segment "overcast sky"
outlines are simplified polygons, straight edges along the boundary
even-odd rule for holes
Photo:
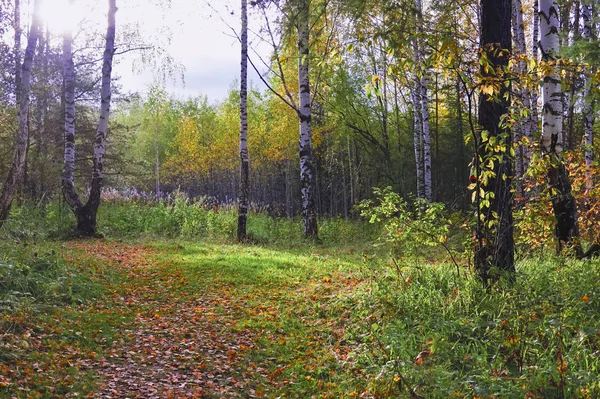
[[[168,91],[182,97],[206,95],[211,102],[221,101],[226,97],[228,91],[239,77],[240,59],[240,45],[227,23],[238,31],[240,26],[239,0],[217,0],[212,2],[214,9],[208,6],[204,0],[171,0],[171,7],[160,6],[168,0],[117,0],[117,33],[136,25],[145,41],[160,45],[184,70],[184,82],[176,78],[168,79],[167,84]],[[70,16],[76,15],[77,19],[85,18],[88,23],[98,23],[105,30],[107,1],[83,0],[75,0],[76,8],[65,12],[68,0],[44,0],[42,14],[55,30],[71,21]],[[148,86],[157,80],[156,75],[148,66],[141,72],[134,65],[141,66],[139,51],[115,56],[114,74],[121,76],[120,83],[125,91],[145,91]],[[254,87],[263,90],[264,86],[250,66],[249,77]],[[268,57],[268,45],[257,46],[258,51]],[[250,28],[258,29],[259,19],[251,17]],[[158,57],[159,63],[167,57],[165,51]]]

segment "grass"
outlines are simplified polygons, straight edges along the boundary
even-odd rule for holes
[[[251,218],[254,244],[236,245],[215,230],[199,241],[177,230],[171,238],[161,238],[151,231],[129,230],[104,221],[104,231],[119,239],[69,242],[51,241],[32,224],[18,219],[0,243],[0,302],[2,309],[0,360],[0,398],[84,396],[101,390],[108,376],[98,379],[98,364],[134,361],[140,369],[152,371],[140,342],[160,348],[159,341],[144,342],[150,336],[163,337],[170,348],[206,331],[205,341],[213,346],[198,348],[196,359],[179,360],[180,366],[203,365],[196,385],[204,387],[203,397],[232,397],[251,392],[256,397],[375,398],[410,397],[443,398],[462,397],[599,398],[600,394],[600,261],[584,262],[549,256],[519,260],[516,283],[501,282],[486,290],[473,274],[436,260],[407,259],[397,268],[363,239],[360,223],[332,220],[321,223],[324,245],[314,245],[299,238],[299,222]],[[225,392],[216,392],[204,378],[226,372],[240,384]],[[213,226],[230,224],[230,216],[213,215]],[[127,210],[124,206],[115,210],[116,218]]]

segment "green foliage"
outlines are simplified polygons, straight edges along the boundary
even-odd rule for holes
[[[425,268],[415,267],[405,270],[402,279],[386,276],[378,266],[373,269],[377,289],[372,296],[365,297],[364,307],[377,310],[375,314],[354,333],[366,343],[356,354],[357,367],[368,369],[370,375],[379,377],[372,381],[372,392],[381,397],[396,397],[411,389],[428,398],[469,397],[473,395],[482,397],[595,397],[600,394],[600,362],[595,354],[600,346],[600,339],[596,333],[600,325],[598,294],[595,282],[600,276],[599,264],[553,258],[546,261],[532,259],[519,265],[517,283],[504,285],[500,284],[492,290],[484,288],[476,276],[456,280],[448,267]]]
[[[74,304],[79,304],[99,294],[98,287],[71,267],[66,266],[62,261],[52,254],[47,254],[24,263],[18,259],[12,260],[0,260],[0,312],[13,311],[20,308],[42,307],[55,305]]]
[[[364,200],[359,206],[362,216],[368,218],[370,223],[383,223],[383,234],[380,239],[391,246],[390,250],[394,259],[409,257],[413,259],[420,256],[431,257],[432,249],[447,244],[450,232],[450,222],[443,204],[439,203],[429,203],[417,200],[411,205],[398,194],[392,191],[391,186],[384,189],[374,188],[375,200]]]

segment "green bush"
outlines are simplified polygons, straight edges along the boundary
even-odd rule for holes
[[[412,261],[419,258],[429,259],[439,257],[443,251],[454,256],[463,249],[461,244],[466,241],[466,230],[461,227],[462,225],[457,226],[456,215],[448,215],[444,205],[440,203],[428,203],[419,199],[410,204],[398,194],[392,191],[391,186],[384,189],[374,188],[375,200],[363,200],[359,206],[361,216],[365,217],[373,224],[380,224],[384,227],[380,240],[389,246],[391,256],[395,261],[405,259]],[[449,243],[453,244],[454,248],[449,247]]]

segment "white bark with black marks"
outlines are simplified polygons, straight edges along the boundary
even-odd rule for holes
[[[72,48],[72,32],[67,28],[63,35],[63,76],[64,98],[65,109],[64,112],[64,154],[62,184],[63,195],[67,204],[75,213],[84,206],[76,191],[74,183],[75,155],[75,75]]]
[[[22,69],[21,60],[21,38],[22,32],[20,16],[21,13],[20,0],[15,0],[14,9],[13,21],[14,29],[14,49],[15,81],[15,87],[16,103],[18,107],[20,103],[19,99],[20,97],[19,89],[21,85],[21,67]]]
[[[245,240],[247,235],[246,228],[246,222],[248,210],[249,198],[249,164],[248,141],[247,91],[248,43],[248,29],[247,6],[247,0],[241,0],[241,53],[240,72],[241,76],[240,81],[240,128],[239,145],[240,167],[240,178],[238,203],[238,227],[237,236],[240,241]]]
[[[539,0],[534,0],[533,9],[533,17],[532,40],[531,44],[532,54],[532,58],[537,62],[539,59],[538,55],[539,49]],[[530,125],[530,129],[533,138],[534,133],[538,131],[539,119],[538,103],[539,95],[539,88],[537,84],[531,92],[531,116],[529,121]]]
[[[417,50],[417,65],[420,75],[418,80],[419,86],[419,94],[422,129],[423,155],[423,180],[424,190],[423,194],[425,200],[430,202],[432,199],[432,179],[431,142],[431,138],[429,122],[429,101],[427,89],[427,71],[424,48],[425,48],[422,28],[424,23],[423,14],[423,9],[422,0],[416,0],[417,14],[417,18],[419,26],[417,39],[418,43]]]
[[[549,158],[547,178],[551,193],[551,199],[556,220],[555,232],[558,242],[558,250],[571,246],[575,248],[576,256],[581,257],[583,253],[579,242],[578,217],[576,202],[572,195],[570,177],[561,156],[562,144],[563,105],[559,62],[559,8],[556,0],[540,0],[540,48],[542,56],[542,61],[548,63],[550,73],[544,76],[543,91],[542,140],[543,150]]]
[[[524,76],[527,72],[527,65],[526,61],[527,51],[525,40],[525,31],[523,21],[523,10],[521,0],[512,0],[513,42],[514,40],[513,54],[517,60],[517,72],[520,76]],[[514,137],[514,142],[518,143],[523,136],[531,142],[533,138],[531,121],[532,119],[532,105],[531,92],[529,88],[520,86],[516,92],[522,108],[528,111],[527,115],[519,120],[513,131]],[[524,175],[531,158],[531,154],[529,146],[525,146],[519,145],[515,160],[515,172],[517,180],[520,182]],[[518,189],[522,192],[522,186],[519,182]]]
[[[586,171],[586,188],[589,192],[593,187],[591,168],[594,158],[593,146],[594,142],[593,127],[593,107],[591,95],[592,83],[591,72],[589,69],[584,75],[584,105],[582,111],[584,122],[585,157]],[[582,38],[585,40],[591,40],[592,24],[592,6],[588,4],[582,4],[582,13],[583,25]]]
[[[299,90],[299,106],[298,113],[300,121],[300,137],[299,141],[300,159],[300,172],[301,188],[302,210],[304,225],[304,235],[318,240],[317,221],[314,196],[315,180],[313,161],[311,125],[311,101],[309,77],[309,32],[310,0],[303,0],[299,2],[297,22],[298,42],[298,68]]]
[[[77,195],[73,183],[73,174],[75,153],[74,148],[74,129],[73,120],[75,114],[73,84],[67,82],[74,82],[74,76],[71,71],[72,67],[72,54],[70,42],[70,36],[65,35],[63,43],[65,80],[65,163],[63,171],[63,191],[66,200],[77,219],[76,235],[85,236],[96,236],[96,218],[101,199],[101,192],[103,185],[103,174],[105,147],[111,103],[111,82],[113,58],[115,51],[115,41],[116,27],[115,16],[117,9],[115,0],[109,0],[108,23],[105,39],[105,47],[103,58],[101,85],[101,91],[100,114],[94,143],[93,166],[90,193],[87,201],[84,205]]]
[[[29,126],[28,121],[31,84],[31,72],[37,43],[40,32],[40,19],[39,12],[40,0],[36,0],[34,4],[34,11],[26,49],[22,65],[20,70],[21,74],[20,83],[16,88],[18,95],[19,102],[18,107],[18,132],[13,154],[13,160],[0,197],[0,227],[7,218],[8,218],[12,204],[14,196],[23,179],[27,152],[27,147],[29,136]]]
[[[563,118],[563,92],[561,87],[560,68],[558,64],[559,48],[560,44],[559,37],[559,12],[558,5],[556,0],[540,0],[539,19],[540,17],[540,49],[542,56],[542,61],[550,64],[551,70],[543,79],[542,98],[543,109],[542,112],[542,145],[546,153],[556,154],[560,154],[562,151],[563,134],[562,130]]]

